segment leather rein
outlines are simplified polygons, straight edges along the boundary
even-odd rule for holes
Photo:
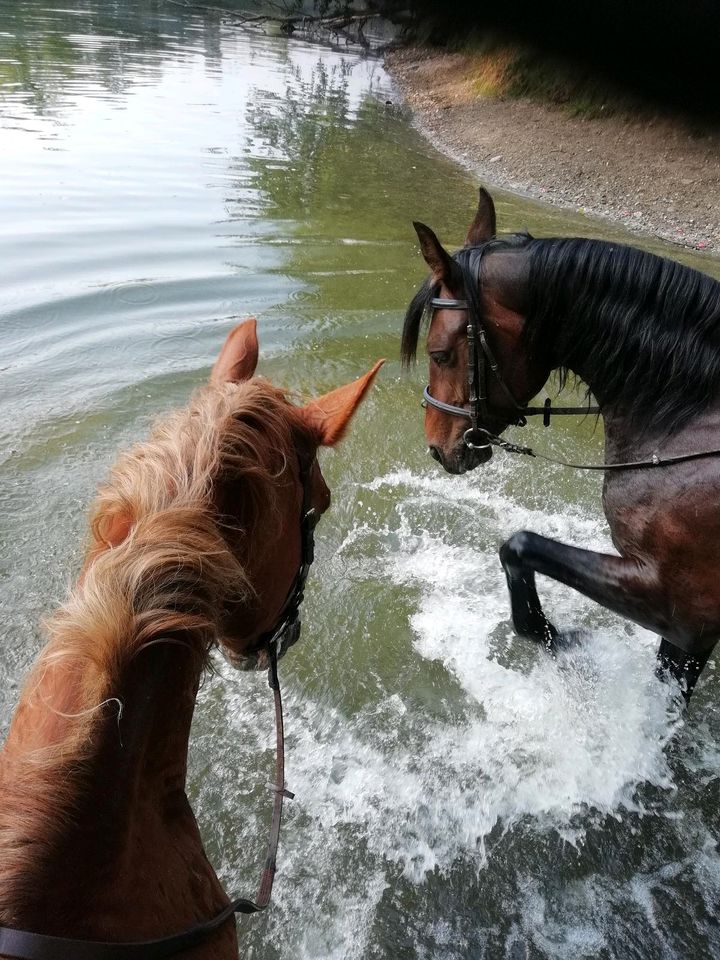
[[[260,638],[255,651],[266,652],[269,665],[268,681],[274,697],[276,736],[276,756],[273,811],[266,857],[255,901],[238,897],[212,918],[179,933],[155,939],[121,943],[57,937],[0,926],[0,955],[25,960],[149,960],[159,960],[176,955],[203,943],[235,914],[252,914],[265,910],[269,904],[274,880],[284,798],[292,799],[295,795],[286,789],[284,775],[284,734],[282,701],[277,668],[278,659],[300,636],[300,611],[306,582],[314,557],[314,531],[317,521],[316,511],[311,505],[309,472],[301,469],[303,484],[303,503],[301,517],[301,560],[299,569],[275,626]]]
[[[609,464],[580,464],[553,458],[536,452],[531,447],[511,442],[478,425],[480,421],[486,420],[494,414],[506,420],[508,411],[491,408],[488,396],[488,383],[490,372],[507,398],[516,417],[509,421],[511,425],[526,426],[528,416],[542,415],[544,427],[549,427],[551,416],[601,414],[601,407],[594,405],[552,407],[550,397],[545,400],[543,406],[525,406],[519,403],[503,379],[501,368],[488,343],[485,329],[480,319],[470,307],[468,300],[434,297],[429,301],[432,311],[443,309],[466,311],[468,316],[467,328],[468,354],[467,379],[469,390],[469,407],[450,404],[433,397],[428,386],[423,389],[423,406],[430,406],[444,413],[469,419],[470,427],[462,434],[465,445],[471,449],[488,450],[496,446],[508,452],[528,456],[575,469],[596,471],[630,470],[665,466],[720,455],[720,448],[665,457],[655,452],[649,459]]]

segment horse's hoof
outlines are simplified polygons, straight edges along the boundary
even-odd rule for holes
[[[515,632],[521,637],[542,644],[548,651],[553,652],[555,648],[556,643],[559,633],[552,623],[542,615],[529,621],[519,623],[513,620]]]

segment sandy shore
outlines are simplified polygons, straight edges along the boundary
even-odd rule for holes
[[[556,204],[619,221],[630,229],[720,255],[720,132],[699,131],[679,120],[655,115],[613,116],[590,119],[572,117],[561,108],[521,99],[503,99],[477,96],[472,83],[473,60],[462,54],[448,54],[422,48],[408,48],[387,53],[385,63],[403,98],[413,112],[416,124],[438,147],[490,182]]]

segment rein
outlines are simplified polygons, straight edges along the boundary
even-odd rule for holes
[[[261,637],[255,652],[266,652],[268,662],[268,681],[274,697],[276,736],[276,755],[273,812],[265,862],[255,900],[236,898],[211,919],[179,933],[151,940],[118,943],[57,937],[0,926],[0,955],[25,960],[153,960],[171,957],[203,943],[235,914],[253,914],[265,910],[270,902],[275,874],[284,798],[293,799],[295,794],[285,788],[284,767],[284,730],[282,701],[277,668],[278,658],[298,639],[300,631],[299,614],[307,578],[314,559],[314,530],[317,520],[317,513],[310,503],[311,496],[309,473],[301,468],[303,484],[303,501],[301,519],[301,560],[298,572],[275,626]]]
[[[674,464],[692,461],[707,457],[720,456],[720,448],[665,457],[661,457],[658,453],[653,453],[650,459],[607,464],[580,464],[550,457],[534,451],[531,447],[513,443],[480,428],[481,432],[487,435],[487,445],[494,445],[510,453],[525,455],[558,465],[579,470],[596,471],[616,471],[668,466]]]
[[[609,464],[580,464],[550,457],[536,452],[530,447],[508,441],[479,425],[480,420],[493,415],[489,402],[487,387],[489,369],[509,400],[516,413],[516,419],[510,422],[516,426],[526,426],[528,416],[542,415],[544,427],[549,427],[551,416],[601,414],[601,407],[592,405],[553,408],[549,397],[541,407],[525,406],[519,404],[502,377],[502,371],[488,344],[485,330],[479,317],[475,316],[467,300],[436,297],[429,300],[432,310],[447,309],[467,312],[469,408],[446,403],[433,397],[428,386],[423,389],[423,406],[430,406],[444,413],[469,419],[472,426],[462,434],[464,442],[470,449],[489,450],[493,445],[510,453],[528,456],[573,469],[595,471],[631,470],[665,466],[720,455],[720,448],[664,457],[655,452],[649,459]],[[501,416],[506,417],[506,411],[497,411]]]

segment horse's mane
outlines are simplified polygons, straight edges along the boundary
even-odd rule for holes
[[[601,406],[613,406],[631,419],[637,427],[670,434],[709,406],[720,395],[720,283],[697,270],[629,246],[590,239],[539,239],[530,244],[529,307],[525,332],[528,348],[561,369],[562,383],[570,369],[579,374],[586,383],[591,383]]]
[[[183,643],[203,662],[213,642],[222,636],[231,607],[252,595],[240,556],[276,539],[279,514],[275,507],[281,486],[293,481],[298,449],[311,440],[296,408],[270,383],[255,379],[243,384],[209,385],[196,392],[188,406],[160,421],[149,438],[122,455],[99,492],[91,513],[91,562],[66,601],[44,624],[50,638],[27,684],[22,701],[36,695],[47,672],[66,667],[68,683],[75,685],[75,708],[67,717],[63,739],[25,756],[0,759],[0,918],[10,923],[24,898],[37,892],[36,875],[62,835],[65,821],[75,816],[79,786],[95,750],[100,720],[116,720],[117,703],[107,704],[122,687],[124,673],[141,650],[159,640]],[[108,534],[120,518],[131,521],[126,538],[108,547]],[[262,513],[262,537],[254,536]]]
[[[615,407],[642,429],[650,429],[655,433],[671,433],[708,407],[720,394],[720,283],[702,272],[629,246],[590,239],[534,239],[522,234],[511,238],[497,238],[482,246],[465,248],[452,255],[458,270],[458,289],[465,288],[471,311],[481,308],[477,291],[482,281],[482,257],[488,248],[524,247],[529,260],[528,309],[525,327],[525,345],[535,357],[560,371],[560,385],[564,385],[571,370],[591,384],[601,405]],[[430,279],[417,292],[408,309],[403,330],[401,353],[405,365],[415,358],[419,334],[438,286]]]
[[[223,631],[223,617],[229,605],[248,599],[250,589],[239,555],[256,530],[262,514],[263,534],[252,547],[257,550],[273,542],[277,520],[276,499],[281,486],[293,481],[300,436],[308,430],[282,392],[266,381],[254,379],[246,383],[209,385],[196,392],[188,406],[160,420],[149,438],[123,454],[112,469],[91,510],[91,551],[102,547],[117,516],[131,519],[130,532],[120,545],[99,552],[77,589],[49,623],[51,636],[72,635],[72,645],[86,651],[103,673],[118,668],[118,631],[125,631],[124,656],[134,656],[134,649],[159,635],[194,634],[206,650]]]

